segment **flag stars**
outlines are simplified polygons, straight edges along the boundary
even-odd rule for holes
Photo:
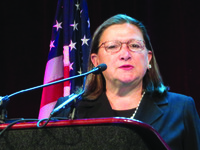
[[[76,43],[77,42],[73,43],[71,39],[69,46],[71,51],[74,49],[76,49],[75,45]]]
[[[58,32],[59,29],[62,29],[62,25],[61,27],[62,22],[59,23],[56,19],[56,24],[52,27],[56,27]]]
[[[77,1],[77,4],[75,4],[77,10],[80,10],[80,5]]]
[[[73,70],[73,66],[74,62],[72,62],[71,64],[70,62],[69,69],[69,70]]]
[[[87,45],[88,45],[88,41],[91,39],[87,39],[85,35],[84,36],[81,40],[82,41],[82,45],[86,44]]]
[[[82,70],[80,66],[80,71],[79,69],[78,73],[80,76],[82,74]]]
[[[50,51],[52,47],[56,47],[54,45],[55,40],[54,40],[50,42]]]
[[[71,24],[69,25],[73,27],[73,30],[78,30],[77,25],[78,27],[78,23],[75,22],[75,20],[74,20],[74,24]]]

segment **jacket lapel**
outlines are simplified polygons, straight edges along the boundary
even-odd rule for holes
[[[143,100],[142,100],[135,116],[135,119],[138,120],[139,120],[150,125],[163,115],[163,111],[159,108],[159,105],[168,103],[166,99],[163,99],[159,101],[156,99],[147,94],[143,97]]]

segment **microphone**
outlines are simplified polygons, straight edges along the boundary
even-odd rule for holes
[[[8,99],[13,96],[18,94],[26,92],[40,88],[41,88],[52,85],[63,82],[77,78],[81,77],[86,76],[89,74],[94,73],[94,74],[98,74],[102,72],[107,69],[107,65],[106,64],[102,64],[98,65],[97,67],[95,67],[91,70],[85,73],[78,75],[63,79],[49,83],[37,86],[23,90],[16,92],[12,94],[8,95],[4,97],[1,97],[0,102],[1,105],[1,101],[4,99]]]
[[[84,89],[83,90],[83,92],[82,90],[79,94],[75,94],[73,93],[67,97],[67,100],[66,100],[61,104],[54,109],[50,114],[51,117],[55,115],[63,109],[69,107],[73,104],[74,100],[77,99],[76,103],[77,102],[80,101],[80,98],[83,93],[84,93]],[[99,65],[96,67],[95,67],[90,71],[88,72],[95,74],[99,74],[105,70],[107,69],[107,65],[105,64],[101,64]],[[84,79],[83,87],[84,88],[85,84],[85,80]]]
[[[2,116],[1,115],[1,110],[5,109],[6,106],[8,102],[12,96],[26,92],[37,89],[49,86],[55,84],[56,84],[70,80],[81,77],[86,76],[89,74],[94,73],[94,74],[98,74],[107,69],[107,65],[106,64],[102,64],[98,65],[97,67],[95,67],[91,70],[85,73],[78,75],[63,79],[49,83],[37,86],[23,90],[16,92],[12,94],[1,97],[0,95],[0,119],[4,117]]]
[[[93,74],[99,74],[107,69],[107,65],[105,64],[102,64],[98,65],[98,66],[93,68],[91,71],[94,71]]]
[[[77,101],[76,102],[80,101],[82,99],[80,98],[81,96],[84,92],[84,89],[82,92],[78,94],[72,93],[72,94],[68,96],[67,100],[66,100],[61,104],[55,108],[53,110],[50,114],[51,118],[52,117],[58,113],[63,109],[70,107],[74,102],[75,98]]]

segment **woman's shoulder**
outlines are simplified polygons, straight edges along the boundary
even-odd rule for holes
[[[182,105],[180,104],[194,103],[194,101],[192,97],[190,96],[189,96],[182,94],[173,92],[169,92],[169,91],[165,93],[162,95],[158,95],[160,96],[154,95],[152,96],[154,100],[157,104],[160,104],[167,103],[175,105],[178,104]]]
[[[167,92],[164,97],[159,99],[158,97],[157,101],[158,105],[160,103],[162,104],[164,102],[169,104],[169,106],[179,108],[177,107],[182,108],[186,108],[192,106],[196,105],[195,104],[194,99],[190,96],[185,95],[183,94],[172,92]]]
[[[193,102],[193,98],[190,96],[185,95],[183,94],[172,92],[167,92],[166,97],[167,99],[175,101],[191,101],[192,100]]]

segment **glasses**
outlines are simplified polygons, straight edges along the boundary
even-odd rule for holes
[[[133,39],[126,42],[116,41],[107,41],[103,43],[99,46],[99,48],[102,47],[103,44],[105,49],[107,52],[117,52],[121,50],[122,44],[126,44],[128,46],[129,50],[131,50],[133,52],[139,52],[145,49],[145,44],[143,40],[139,40]]]

